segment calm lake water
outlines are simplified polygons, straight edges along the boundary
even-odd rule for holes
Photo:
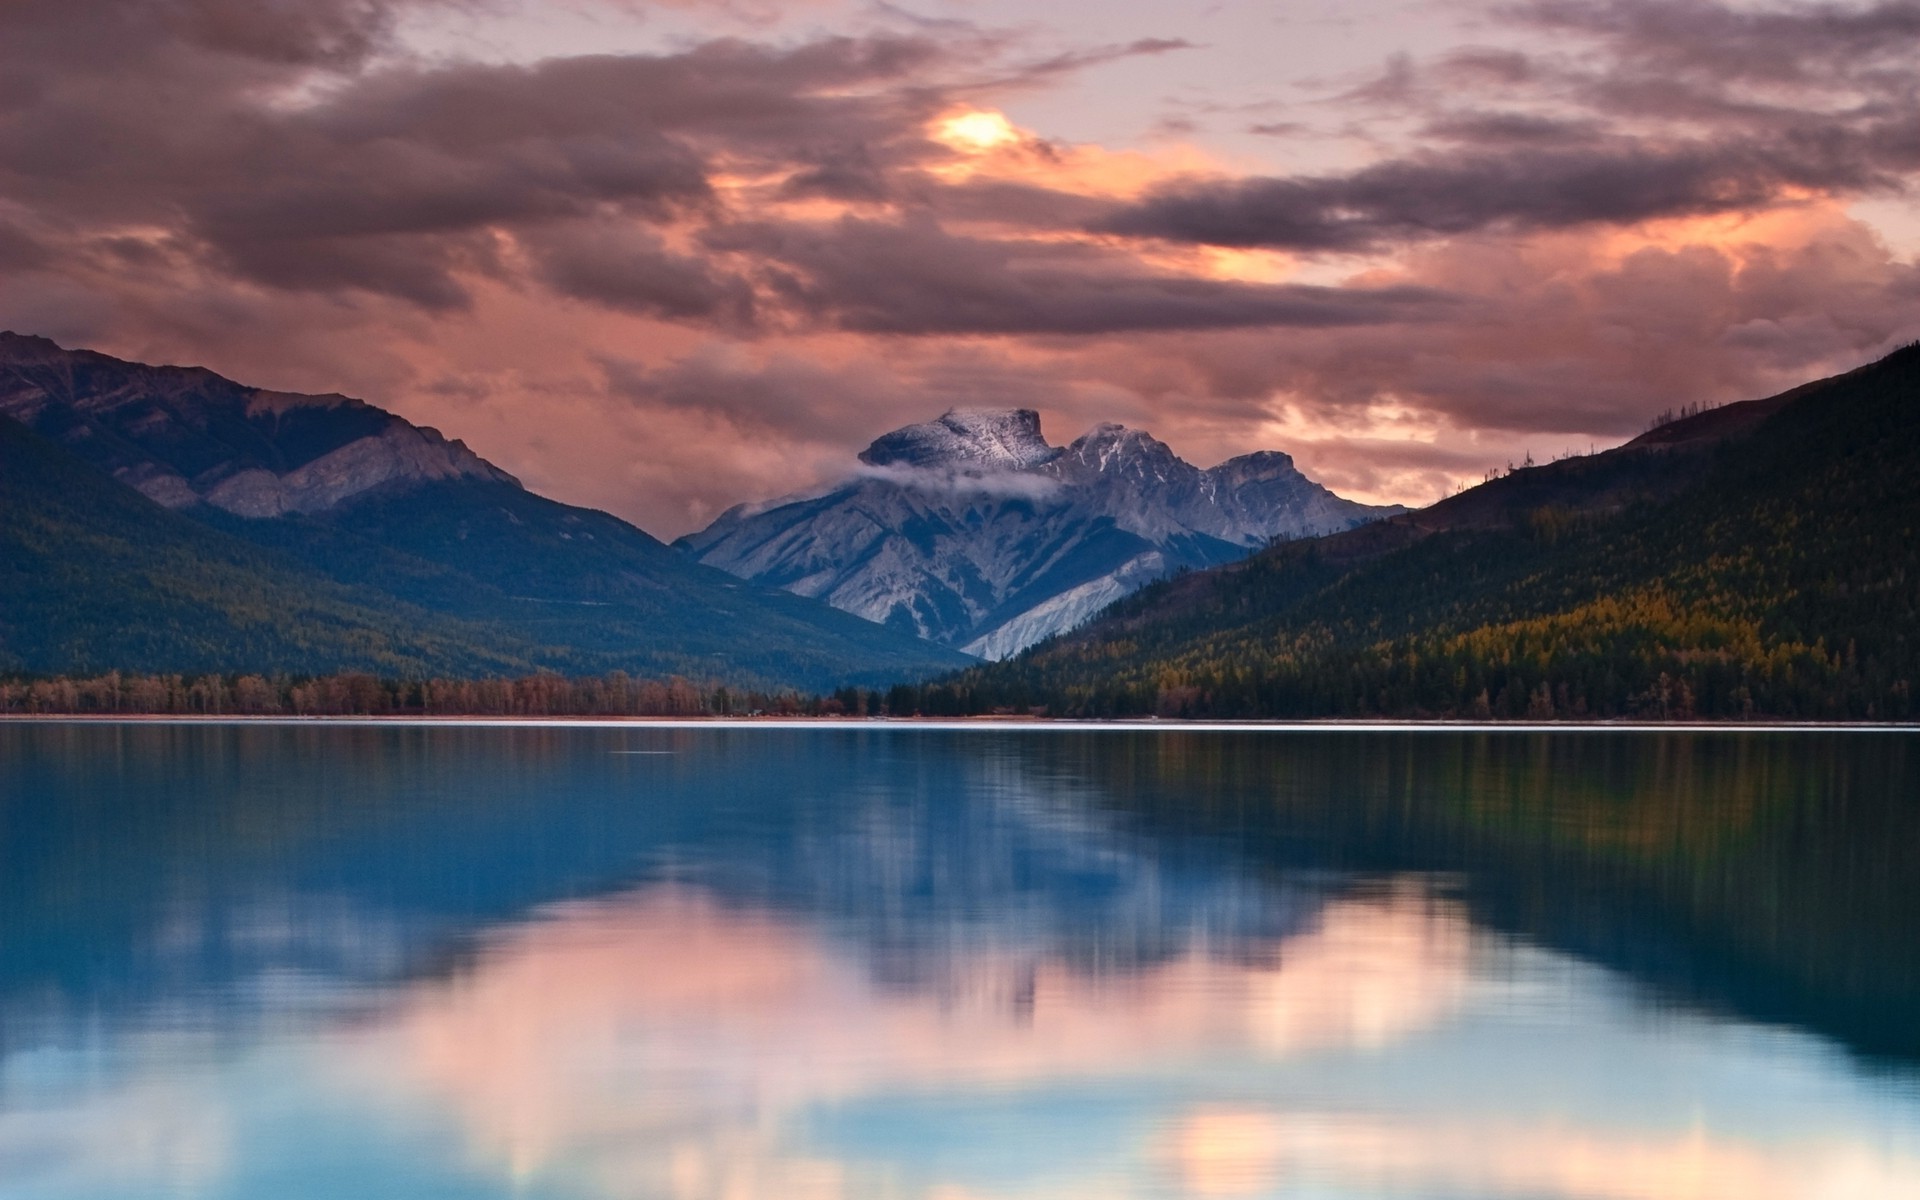
[[[0,724],[0,1198],[230,1198],[987,1198],[1218,1196],[1553,1200],[1912,1200],[1920,1195],[1920,736],[1901,733],[1145,732]]]

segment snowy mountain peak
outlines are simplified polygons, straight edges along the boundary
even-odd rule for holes
[[[1229,459],[1208,470],[1207,474],[1230,485],[1253,481],[1264,481],[1282,478],[1292,478],[1300,475],[1291,456],[1280,451],[1260,451]]]
[[[1042,436],[1038,412],[1027,409],[955,409],[932,421],[903,427],[879,437],[858,458],[871,466],[903,466],[920,468],[961,467],[1012,470],[1023,470],[1043,464],[1059,456],[1062,451],[1048,444]]]
[[[1230,563],[1277,537],[1337,531],[1396,510],[1347,502],[1299,473],[1285,453],[1250,454],[1203,472],[1145,431],[1110,422],[1098,425],[1063,449],[1047,445],[1033,410],[958,410],[881,436],[859,458],[870,467],[893,468],[863,472],[826,491],[727,513],[710,527],[677,543],[709,566],[825,601],[852,613],[994,659],[1073,627],[1115,600],[1177,569]]]
[[[1098,473],[1128,472],[1166,478],[1169,467],[1175,464],[1190,471],[1169,446],[1146,432],[1116,423],[1108,422],[1097,425],[1068,446],[1064,456],[1065,460]]]

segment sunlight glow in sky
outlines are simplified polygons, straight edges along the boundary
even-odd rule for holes
[[[937,123],[935,136],[944,143],[964,152],[983,153],[1017,141],[1020,135],[1002,113],[989,111],[970,111],[942,119]]]

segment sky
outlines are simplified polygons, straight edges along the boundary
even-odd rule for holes
[[[957,407],[1035,407],[1056,444],[1109,419],[1149,430],[1199,466],[1258,449],[1287,450],[1310,476],[1361,501],[1423,503],[1506,465],[1624,441],[1665,409],[1751,398],[1859,364],[1920,336],[1920,216],[1909,193],[1920,167],[1920,1],[1749,4],[1702,0],[1302,0],[1298,3],[948,0],[8,0],[0,6],[0,326],[143,361],[200,364],[259,387],[356,395],[459,438],[546,495],[610,510],[665,538],[699,528],[725,508],[830,481],[879,433]]]

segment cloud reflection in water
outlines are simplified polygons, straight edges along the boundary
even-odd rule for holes
[[[737,1195],[743,1171],[760,1178],[782,1132],[811,1106],[909,1092],[1017,1093],[1020,1089],[1097,1082],[1119,1087],[1221,1058],[1268,1058],[1319,1048],[1376,1048],[1445,1016],[1467,990],[1468,935],[1460,915],[1411,888],[1376,899],[1335,902],[1315,929],[1276,946],[1264,962],[1211,955],[1203,946],[1134,973],[1091,973],[1048,958],[979,954],[937,991],[879,986],[857,960],[804,926],[768,913],[730,910],[698,890],[662,885],[614,901],[570,906],[495,939],[468,973],[410,996],[353,1059],[389,1088],[418,1087],[462,1115],[477,1157],[519,1175],[554,1167],[611,1178],[708,1182],[689,1194]]]
[[[1456,1104],[1418,1042],[1445,1042],[1454,1022],[1565,979],[1569,964],[1530,951],[1489,966],[1460,910],[1409,880],[1382,894],[1333,900],[1313,928],[1279,941],[1263,956],[1213,954],[1202,943],[1160,963],[1105,974],[1044,957],[979,953],[949,967],[945,987],[905,989],[878,983],[849,948],[784,915],[728,907],[698,889],[663,884],[608,901],[570,905],[498,935],[457,978],[416,988],[381,1023],[345,1039],[330,1067],[339,1086],[384,1095],[388,1104],[456,1113],[472,1168],[542,1194],[703,1197],[1267,1195],[1470,1195],[1615,1200],[1829,1197],[1868,1200],[1920,1194],[1920,1160],[1836,1131],[1773,1144],[1703,1128],[1636,1127],[1632,1113],[1527,1112],[1524,1102],[1482,1113]],[[836,1145],[834,1125],[923,1106],[969,1113],[927,1153],[911,1117],[893,1135]],[[1344,1110],[1274,1103],[1326,1072],[1381,1072],[1390,1084]],[[1615,1030],[1626,1052],[1655,1058],[1672,1029]],[[1526,1045],[1485,1063],[1489,1075],[1529,1071]],[[1524,1039],[1564,1036],[1546,1023]],[[969,1126],[992,1136],[968,1146]],[[1562,1069],[1543,1054],[1532,1070]],[[961,1178],[939,1177],[950,1160]]]

